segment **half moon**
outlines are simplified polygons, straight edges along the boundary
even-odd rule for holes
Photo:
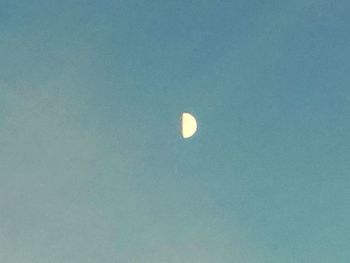
[[[183,114],[182,112],[181,130],[183,139],[184,138],[188,138],[194,135],[197,129],[197,122],[194,116],[189,113],[184,112]]]

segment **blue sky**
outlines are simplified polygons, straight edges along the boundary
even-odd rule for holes
[[[224,262],[274,263],[279,262],[350,262],[350,216],[350,76],[350,4],[346,1],[132,1],[36,1],[2,0],[0,8],[0,262],[150,262]],[[189,140],[182,140],[179,131],[179,117],[184,110],[197,116],[199,128],[197,134]]]

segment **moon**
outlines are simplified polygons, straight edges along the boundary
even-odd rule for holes
[[[181,129],[182,137],[186,139],[191,137],[196,133],[197,129],[197,122],[195,117],[192,114],[185,112],[183,114],[182,112],[181,125]]]

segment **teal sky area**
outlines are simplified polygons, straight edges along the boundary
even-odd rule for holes
[[[15,263],[141,263],[319,263],[350,262],[350,2],[344,0],[250,1],[245,0],[225,1],[110,0],[92,1],[40,1],[0,0],[0,262]],[[182,112],[192,112],[198,121],[198,131],[191,139],[181,139],[179,123]]]

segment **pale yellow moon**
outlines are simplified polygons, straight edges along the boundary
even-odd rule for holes
[[[197,129],[197,122],[194,116],[189,113],[184,112],[183,114],[182,112],[181,125],[181,129],[182,137],[184,138],[188,138],[192,136],[196,133]]]

